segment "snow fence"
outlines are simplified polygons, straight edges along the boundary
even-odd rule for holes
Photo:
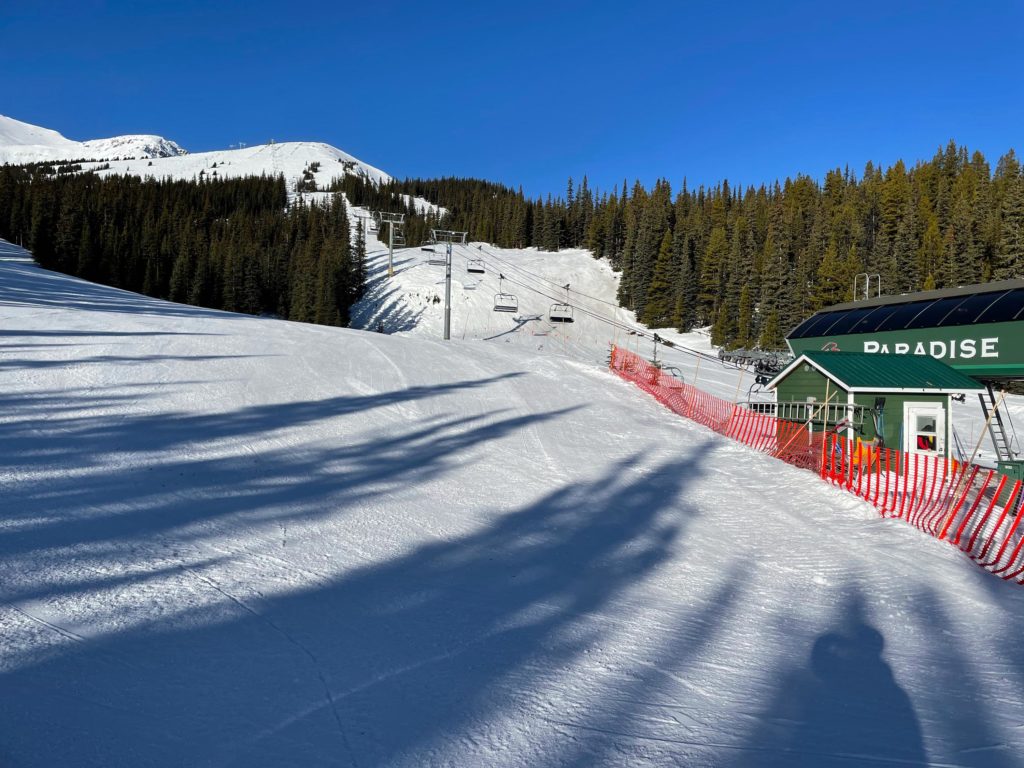
[[[691,386],[630,351],[612,346],[610,368],[623,379],[631,381],[674,412],[752,448],[802,468],[818,472],[822,478],[872,504],[882,516],[902,519],[925,533],[956,546],[980,566],[1008,581],[1024,584],[1024,532],[1021,528],[1022,480],[1010,481],[1001,473],[948,459],[880,448],[835,432],[812,431],[807,423],[788,420],[740,406]]]

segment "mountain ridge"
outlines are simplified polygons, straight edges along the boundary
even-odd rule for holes
[[[0,164],[21,165],[43,162],[77,162],[84,170],[106,175],[134,174],[152,178],[189,180],[267,175],[283,175],[291,191],[295,192],[299,179],[314,180],[318,188],[325,189],[335,177],[347,174],[362,175],[376,183],[388,182],[393,178],[385,172],[332,145],[320,141],[272,142],[244,147],[191,153],[173,141],[157,135],[127,135],[83,141],[70,140],[57,131],[0,115]]]
[[[84,160],[98,161],[124,158],[151,159],[186,155],[187,151],[175,142],[158,135],[144,134],[128,134],[105,138],[77,141],[67,138],[55,130],[24,122],[8,116],[0,115],[0,163],[23,164],[36,162]]]

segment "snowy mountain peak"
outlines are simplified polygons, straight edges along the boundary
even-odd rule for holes
[[[319,189],[326,189],[334,178],[349,174],[363,176],[376,183],[391,181],[388,174],[329,144],[309,141],[260,144],[191,154],[174,142],[157,135],[128,135],[79,142],[68,139],[55,131],[0,115],[0,164],[18,165],[41,162],[83,161],[83,169],[106,175],[133,174],[152,177],[191,180],[202,178],[224,178],[265,175],[284,176],[290,190],[296,190],[300,179],[313,180]]]
[[[127,135],[81,142],[68,139],[56,131],[27,123],[0,114],[0,163],[19,164],[74,160],[153,159],[185,155],[186,151],[174,142],[159,136],[151,135]]]
[[[67,139],[56,131],[27,123],[0,114],[0,147],[5,148],[15,146],[38,147],[50,147],[56,149],[70,148],[79,144]]]
[[[100,139],[83,142],[84,146],[97,155],[106,158],[132,158],[147,159],[173,157],[187,154],[187,152],[176,143],[163,137],[154,135],[127,135],[104,139]]]

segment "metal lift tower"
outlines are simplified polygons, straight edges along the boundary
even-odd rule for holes
[[[405,243],[404,233],[402,227],[404,222],[405,214],[382,212],[377,211],[372,214],[378,223],[378,227],[385,223],[389,224],[389,243],[388,276],[392,278],[394,274],[393,265],[393,250],[395,244],[404,245]]]
[[[433,243],[444,243],[446,247],[446,286],[445,291],[444,340],[450,340],[451,288],[452,243],[465,244],[468,232],[458,232],[447,230],[431,229],[431,238]]]

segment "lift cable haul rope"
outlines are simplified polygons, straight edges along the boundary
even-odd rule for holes
[[[564,297],[560,297],[527,282],[530,278],[514,279],[502,273],[504,280],[559,304],[565,304],[581,314],[606,324],[613,328],[641,338],[655,340],[669,349],[703,360],[713,361],[724,368],[735,370],[747,370],[747,367],[725,361],[716,355],[709,354],[663,338],[651,331],[603,315],[578,303],[566,302]],[[547,278],[536,277],[565,291],[565,285],[561,285]],[[594,297],[587,297],[618,309],[623,309],[607,301]],[[488,259],[483,259],[486,266],[496,272],[500,271],[496,265],[489,263]],[[481,252],[487,253],[489,258],[507,263],[494,257],[492,253],[481,248]],[[517,268],[522,272],[526,272],[533,276],[528,270]],[[587,295],[577,291],[573,291],[582,297]]]
[[[617,320],[609,318],[577,303],[569,305],[581,314],[585,315],[616,329],[639,338],[654,340],[657,334]],[[716,356],[672,342],[658,336],[657,341],[667,347],[697,358],[716,362],[726,368],[741,370],[746,370],[741,366],[728,364]],[[505,280],[552,301],[558,303],[563,303],[563,298],[531,285],[526,282],[505,276]]]
[[[525,274],[549,284],[562,290],[565,286],[551,279],[530,271],[525,268],[506,261],[487,249],[480,247],[479,250],[491,257],[492,260],[502,265]],[[572,292],[582,297],[605,304],[617,309],[622,309],[619,305],[613,302],[572,289]]]

